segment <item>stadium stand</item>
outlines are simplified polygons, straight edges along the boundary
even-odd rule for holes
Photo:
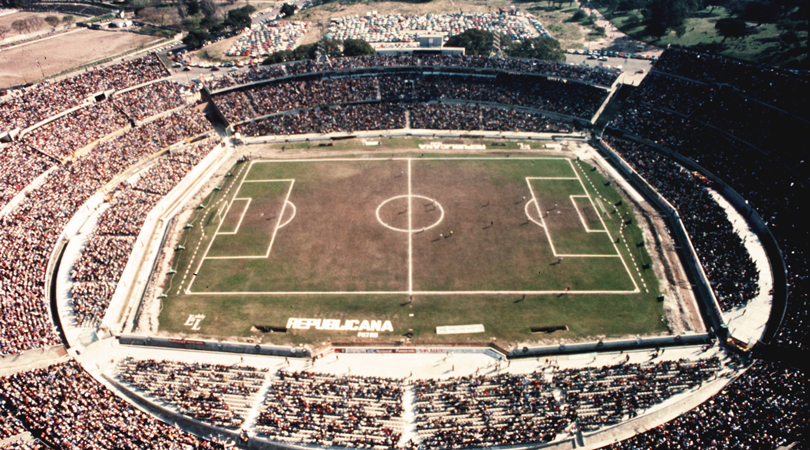
[[[727,311],[744,305],[759,294],[759,273],[742,240],[733,228],[725,212],[713,199],[706,188],[712,186],[709,182],[697,177],[689,171],[673,162],[670,158],[655,152],[645,145],[608,136],[605,140],[637,173],[650,182],[663,197],[669,200],[678,211],[698,255],[722,310]]]
[[[304,372],[280,371],[272,382],[254,431],[260,435],[283,442],[339,446],[344,447],[391,448],[398,444],[402,431],[402,402],[403,388],[401,380],[383,378],[350,376],[336,377],[332,375]]]
[[[0,208],[47,170],[47,177],[0,220],[0,356],[61,343],[49,315],[44,283],[48,262],[64,226],[89,197],[132,165],[176,143],[212,131],[210,123],[194,108],[183,108],[175,86],[166,80],[97,102],[89,97],[99,92],[121,90],[159,79],[169,74],[155,56],[150,56],[89,71],[62,81],[43,83],[0,100],[0,130],[24,129],[82,104],[81,108],[29,132],[19,141],[0,146]],[[612,127],[648,142],[670,148],[714,173],[749,201],[777,239],[789,271],[787,312],[771,344],[806,354],[808,332],[808,230],[801,214],[807,179],[803,144],[789,138],[806,135],[808,117],[805,98],[808,80],[789,73],[680,49],[669,49],[625,105]],[[502,71],[488,87],[476,76],[426,76],[408,84],[399,75],[289,80],[214,95],[217,105],[238,122],[273,113],[284,113],[236,127],[246,135],[283,134],[401,128],[407,125],[438,129],[547,130],[562,131],[575,126],[537,114],[514,111],[508,106],[525,106],[590,119],[608,93],[592,86],[612,86],[617,72],[534,61],[435,56],[343,58],[328,64],[303,61],[220,78],[212,89],[297,75],[399,66],[434,66]],[[419,440],[407,444],[416,448],[458,448],[551,441],[564,432],[591,431],[626,420],[680,392],[695,388],[721,372],[717,358],[549,371],[528,375],[475,376],[414,382]],[[208,449],[224,447],[164,424],[128,404],[90,376],[76,361],[0,377],[0,440],[29,431],[36,440],[6,444],[6,448],[137,449]],[[403,394],[409,387],[403,380],[281,371],[273,379],[255,428],[263,438],[282,442],[338,446],[395,447],[403,432]],[[615,449],[668,448],[744,449],[773,448],[795,442],[806,446],[807,373],[786,363],[758,361],[712,399],[670,422],[606,448]],[[164,154],[132,185],[119,185],[74,273],[73,302],[80,325],[95,326],[103,316],[117,280],[148,211],[209,152],[216,139]],[[723,213],[706,194],[702,179],[637,140],[608,136],[604,140],[678,208],[724,309],[743,305],[757,290],[755,270]],[[262,369],[129,359],[119,362],[119,379],[189,415],[229,429],[241,426],[247,399],[257,394]],[[297,96],[269,94],[275,86],[307,90]],[[112,133],[121,133],[78,156],[75,151]],[[566,84],[527,74],[581,81]],[[440,97],[465,101],[458,103],[435,103]],[[151,120],[153,116],[178,108],[173,114]],[[146,122],[124,131],[129,121]],[[357,91],[340,95],[342,87]]]
[[[474,69],[481,69],[511,73],[532,74],[581,82],[587,84],[609,87],[613,85],[619,77],[620,71],[599,67],[592,67],[585,65],[574,65],[528,59],[493,59],[475,56],[427,55],[405,55],[393,56],[375,55],[355,58],[341,58],[325,63],[318,63],[308,60],[277,65],[254,68],[246,72],[233,75],[225,75],[214,80],[209,87],[212,92],[234,86],[289,76],[301,75],[335,71],[339,72],[360,69],[404,67],[440,67]]]
[[[605,450],[625,450],[695,448],[710,450],[737,450],[757,448],[775,449],[793,442],[799,442],[800,449],[807,444],[806,428],[807,392],[808,380],[804,372],[777,363],[756,361],[751,368],[707,402],[669,422],[616,444],[604,447]]]
[[[717,358],[703,360],[616,365],[597,368],[579,368],[538,372],[528,375],[503,374],[494,376],[471,376],[438,380],[420,380],[415,382],[417,426],[420,442],[411,442],[412,448],[447,449],[525,444],[537,442],[549,442],[572,429],[591,431],[626,420],[680,392],[693,388],[715,376],[722,366]]]
[[[56,448],[88,449],[157,449],[174,450],[181,446],[192,449],[218,449],[223,447],[210,441],[203,440],[154,419],[118,397],[84,371],[80,364],[72,360],[45,368],[21,372],[11,376],[0,378],[0,398],[33,436]]]
[[[267,369],[259,369],[248,366],[230,366],[215,364],[193,363],[183,363],[174,361],[137,360],[129,357],[117,363],[118,379],[151,397],[160,399],[177,408],[179,412],[214,425],[229,428],[237,428],[243,423],[266,376]]]

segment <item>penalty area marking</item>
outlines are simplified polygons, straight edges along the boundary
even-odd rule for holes
[[[295,180],[293,179],[267,180],[246,180],[253,166],[257,161],[255,160],[250,162],[247,170],[240,182],[236,191],[237,196],[240,191],[242,186],[245,182],[251,182],[262,181],[266,182],[273,181],[277,182],[284,181],[289,181],[290,185],[282,207],[281,213],[276,223],[268,250],[265,256],[259,256],[258,258],[268,258],[279,227],[279,222],[283,217]],[[257,257],[227,257],[219,258],[207,256],[222,225],[223,221],[220,221],[207,247],[194,272],[194,275],[185,291],[186,294],[192,294],[191,289],[196,279],[196,275],[200,270],[203,264],[206,259],[253,259]],[[228,204],[229,211],[235,199],[232,199]],[[225,195],[220,201],[224,200],[228,194]],[[232,184],[228,189],[228,192],[233,186]]]

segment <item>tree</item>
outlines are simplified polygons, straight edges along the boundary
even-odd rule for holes
[[[290,4],[284,3],[280,9],[280,13],[285,17],[288,17],[293,16],[298,6],[294,4]]]
[[[65,29],[69,28],[75,20],[73,16],[71,15],[66,15],[62,17],[62,22],[64,25]]]
[[[488,56],[492,50],[494,39],[494,33],[474,28],[467,30],[460,34],[450,37],[444,46],[451,47],[464,47],[467,55]]]
[[[0,40],[4,40],[6,37],[6,36],[11,30],[9,27],[1,26],[0,27]]]
[[[646,19],[646,26],[645,33],[651,36],[658,37],[664,36],[670,29],[675,30],[680,37],[685,31],[685,21],[696,7],[696,3],[690,0],[651,0],[644,11],[644,15]]]
[[[44,17],[44,21],[52,28],[55,28],[59,23],[60,21],[58,17],[51,15]]]
[[[730,37],[737,38],[747,35],[747,26],[745,22],[739,19],[731,18],[723,18],[716,21],[715,27],[719,34],[723,36],[723,40]]]
[[[528,58],[551,61],[558,62],[565,62],[565,54],[561,48],[560,44],[556,39],[545,37],[536,38],[524,40],[521,44],[509,50],[509,55],[515,57]]]
[[[182,39],[183,43],[192,48],[198,48],[202,46],[205,41],[209,41],[211,37],[207,30],[201,29],[193,29]]]
[[[348,39],[343,42],[343,55],[352,57],[355,56],[361,56],[372,55],[376,53],[375,49],[367,42],[361,39]]]
[[[234,30],[239,30],[245,28],[250,27],[251,23],[251,19],[250,14],[240,7],[239,9],[236,9],[228,11],[228,16],[225,22],[227,26],[228,24]]]
[[[200,8],[204,16],[214,18],[212,17],[216,17],[219,7],[215,1],[211,0],[201,0],[200,3]]]
[[[757,26],[761,26],[764,23],[771,23],[776,22],[782,11],[780,9],[777,5],[767,1],[752,1],[747,3],[746,3],[738,17],[743,20],[752,21],[757,23]]]
[[[41,17],[37,16],[32,16],[24,20],[28,21],[27,22],[29,26],[29,30],[33,29],[34,30],[39,30],[42,26],[44,24],[44,20]]]
[[[24,20],[16,20],[11,23],[11,27],[16,30],[17,34],[24,34],[24,32],[27,28],[28,26],[25,22]]]
[[[262,65],[268,65],[281,63],[286,62],[291,60],[292,55],[292,51],[288,50],[280,50],[282,51],[275,52],[271,54],[263,61]]]
[[[574,13],[570,19],[571,22],[579,22],[584,19],[587,15],[585,11],[581,9],[577,9]]]
[[[197,15],[200,11],[200,5],[198,1],[199,0],[189,0],[186,5],[187,7],[187,12],[189,16]]]

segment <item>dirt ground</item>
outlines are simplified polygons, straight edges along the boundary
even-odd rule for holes
[[[0,52],[0,88],[13,86],[37,79],[47,76],[100,59],[114,55],[144,44],[159,40],[159,38],[127,32],[113,32],[83,29],[48,39],[44,39]]]

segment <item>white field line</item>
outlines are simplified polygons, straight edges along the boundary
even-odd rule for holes
[[[277,163],[300,162],[347,162],[370,161],[406,161],[414,158],[408,157],[378,157],[376,158],[320,158],[300,159],[266,160],[255,160],[251,163]],[[562,157],[520,157],[517,156],[513,157],[421,157],[415,159],[422,160],[568,160],[568,158]]]
[[[575,198],[587,198],[587,195],[569,195],[569,199],[570,199],[575,210],[580,219],[584,229],[588,233],[602,233],[607,232],[604,230],[591,230],[585,221],[584,217],[581,213],[576,202]]]
[[[214,235],[233,235],[237,234],[243,220],[244,216],[245,216],[251,202],[252,202],[252,198],[234,198],[233,201],[247,201],[247,202],[243,209],[236,227],[233,232],[222,232]],[[227,210],[224,217],[223,215],[223,221],[225,216],[227,218]]]
[[[542,180],[577,180],[577,178],[575,177],[530,177],[531,179]]]
[[[282,228],[290,223],[294,218],[297,212],[297,208],[295,206],[292,202],[287,202],[293,209],[292,216],[283,223],[279,225],[278,226],[279,229]]]
[[[624,239],[624,243],[631,260],[636,270],[640,280],[645,289],[646,292],[649,293],[649,289],[642,273],[631,250],[626,237],[623,232],[623,228],[620,227],[619,233]],[[588,177],[587,173],[583,169],[583,173],[588,180],[591,185],[596,193],[598,194],[598,191],[593,183],[593,181]],[[615,209],[618,219],[623,222],[624,218],[621,214],[620,210]],[[608,201],[602,197],[606,202]]]
[[[190,293],[197,274],[206,258],[209,251],[215,239],[215,237],[219,230],[222,225],[223,221],[220,221],[214,234],[208,244],[202,258],[200,260],[189,284],[186,289],[186,293]],[[251,161],[249,166],[238,186],[236,193],[237,195],[240,191],[242,185],[250,172],[255,161]],[[229,203],[228,209],[230,209],[233,199]]]
[[[194,270],[194,276],[192,276],[187,288],[186,289],[186,294],[191,293],[191,286],[193,286],[198,273],[200,273],[200,268],[208,255],[208,252],[213,244],[217,234],[222,226],[222,221],[220,220],[216,230],[208,243],[202,258],[201,258],[196,270]],[[242,181],[239,182],[239,187],[236,188],[236,192],[234,198],[237,196],[242,189],[242,185],[247,177],[250,173],[250,169],[252,169],[254,161],[251,161],[248,169],[242,177]],[[233,203],[233,198],[228,204],[228,210],[230,210]]]
[[[622,256],[619,249],[611,235],[607,226],[604,222],[602,216],[598,216],[607,236],[625,268],[634,286],[636,292],[641,292],[626,262]],[[568,160],[572,170],[576,176],[583,190],[587,196],[595,210],[596,208],[593,201],[578,173],[572,161]]]
[[[259,183],[278,182],[293,182],[296,180],[292,179],[263,179],[261,180],[246,180],[243,182],[248,183]]]
[[[408,231],[408,289],[410,295],[413,291],[413,242],[412,209],[412,189],[411,166],[411,160],[409,157],[407,166],[408,172]]]
[[[619,258],[622,256],[615,254],[560,254],[555,256],[565,257],[588,258]]]
[[[591,295],[596,294],[627,295],[637,294],[639,289],[629,291],[583,290],[551,290],[535,291],[527,290],[505,291],[395,291],[280,291],[258,292],[249,291],[219,292],[187,292],[188,295],[213,296],[252,295],[279,296],[334,296],[383,295],[412,295],[429,296],[467,295],[471,296],[480,295],[544,295],[577,294]]]
[[[539,217],[548,240],[552,251],[553,256],[557,257],[557,254],[547,227],[543,218],[543,215],[540,208],[539,203],[536,198],[534,191],[531,185],[531,177],[526,177],[527,184],[529,189]]]
[[[524,211],[528,219],[537,225],[544,228],[546,227],[540,222],[531,217],[529,211],[530,205],[536,204],[534,199],[527,201],[524,210]]]
[[[279,227],[281,219],[284,217],[284,213],[289,202],[289,198],[293,188],[295,180],[292,180],[289,188],[280,214],[276,222],[276,226],[273,233],[271,240],[266,253],[265,258],[269,257],[274,242],[276,237],[277,232],[280,227]]]
[[[604,216],[608,214],[602,203],[601,199],[597,198],[596,199],[597,203],[602,212],[603,217]]]
[[[274,229],[268,249],[265,255],[246,255],[228,256],[204,257],[203,259],[213,260],[228,259],[263,259],[268,258],[278,229],[289,223],[291,219],[282,224],[280,224],[283,217],[285,209],[288,203],[292,205],[288,200],[294,183],[294,179],[282,179],[278,180],[261,180],[266,183],[273,182],[290,182],[290,187],[288,190],[281,212],[276,219],[276,226]],[[217,232],[214,236],[218,235],[237,234],[235,233],[221,233]],[[238,199],[233,199],[234,201]],[[230,205],[228,210],[230,210]]]

